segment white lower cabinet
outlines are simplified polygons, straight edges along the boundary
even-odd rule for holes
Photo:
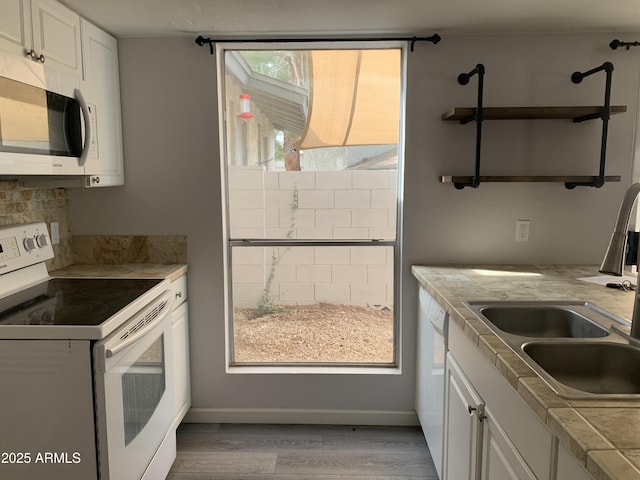
[[[486,409],[485,413],[483,433],[483,443],[482,470],[481,479],[486,480],[535,480],[536,477],[518,453],[515,447],[511,442],[504,431],[499,424],[490,409]]]
[[[557,475],[557,440],[506,380],[467,337],[455,322],[449,322],[449,353],[447,357],[447,372],[445,422],[445,466],[443,480],[558,480],[583,478]],[[567,469],[581,466],[567,462]]]
[[[175,380],[174,378],[175,404],[175,408],[174,427],[177,427],[184,417],[191,406],[190,359],[189,338],[189,325],[187,295],[186,282],[186,276],[185,274],[172,282],[172,289],[175,295],[172,316],[173,320],[174,364]]]
[[[469,382],[451,355],[447,356],[446,370],[445,401],[445,447],[443,475],[444,479],[473,480],[478,480],[481,463],[484,403],[473,387]]]
[[[535,476],[520,456],[493,414],[465,375],[451,354],[447,358],[446,446],[444,478],[454,480],[536,480]]]

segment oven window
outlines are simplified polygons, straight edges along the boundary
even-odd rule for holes
[[[165,374],[164,335],[162,335],[144,352],[138,357],[122,376],[123,409],[125,432],[125,445],[129,445],[146,426],[161,400],[166,387]]]

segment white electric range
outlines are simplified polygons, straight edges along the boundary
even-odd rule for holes
[[[37,223],[0,228],[0,383],[2,390],[0,407],[0,478],[22,479],[145,480],[165,478],[175,457],[175,432],[171,430],[173,418],[173,374],[171,308],[172,298],[169,281],[162,279],[100,278],[50,278],[44,262],[54,256],[46,224]]]

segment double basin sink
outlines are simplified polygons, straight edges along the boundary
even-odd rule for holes
[[[470,309],[486,323],[489,328],[512,348],[516,354],[545,380],[556,393],[567,398],[640,398],[640,347],[634,345],[623,333],[629,323],[589,303],[581,302],[467,302]]]

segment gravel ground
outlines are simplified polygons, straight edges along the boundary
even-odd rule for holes
[[[254,319],[255,309],[235,309],[234,314],[235,362],[354,362],[391,363],[393,359],[393,317],[392,312],[348,305],[319,304],[283,306],[280,311]]]

